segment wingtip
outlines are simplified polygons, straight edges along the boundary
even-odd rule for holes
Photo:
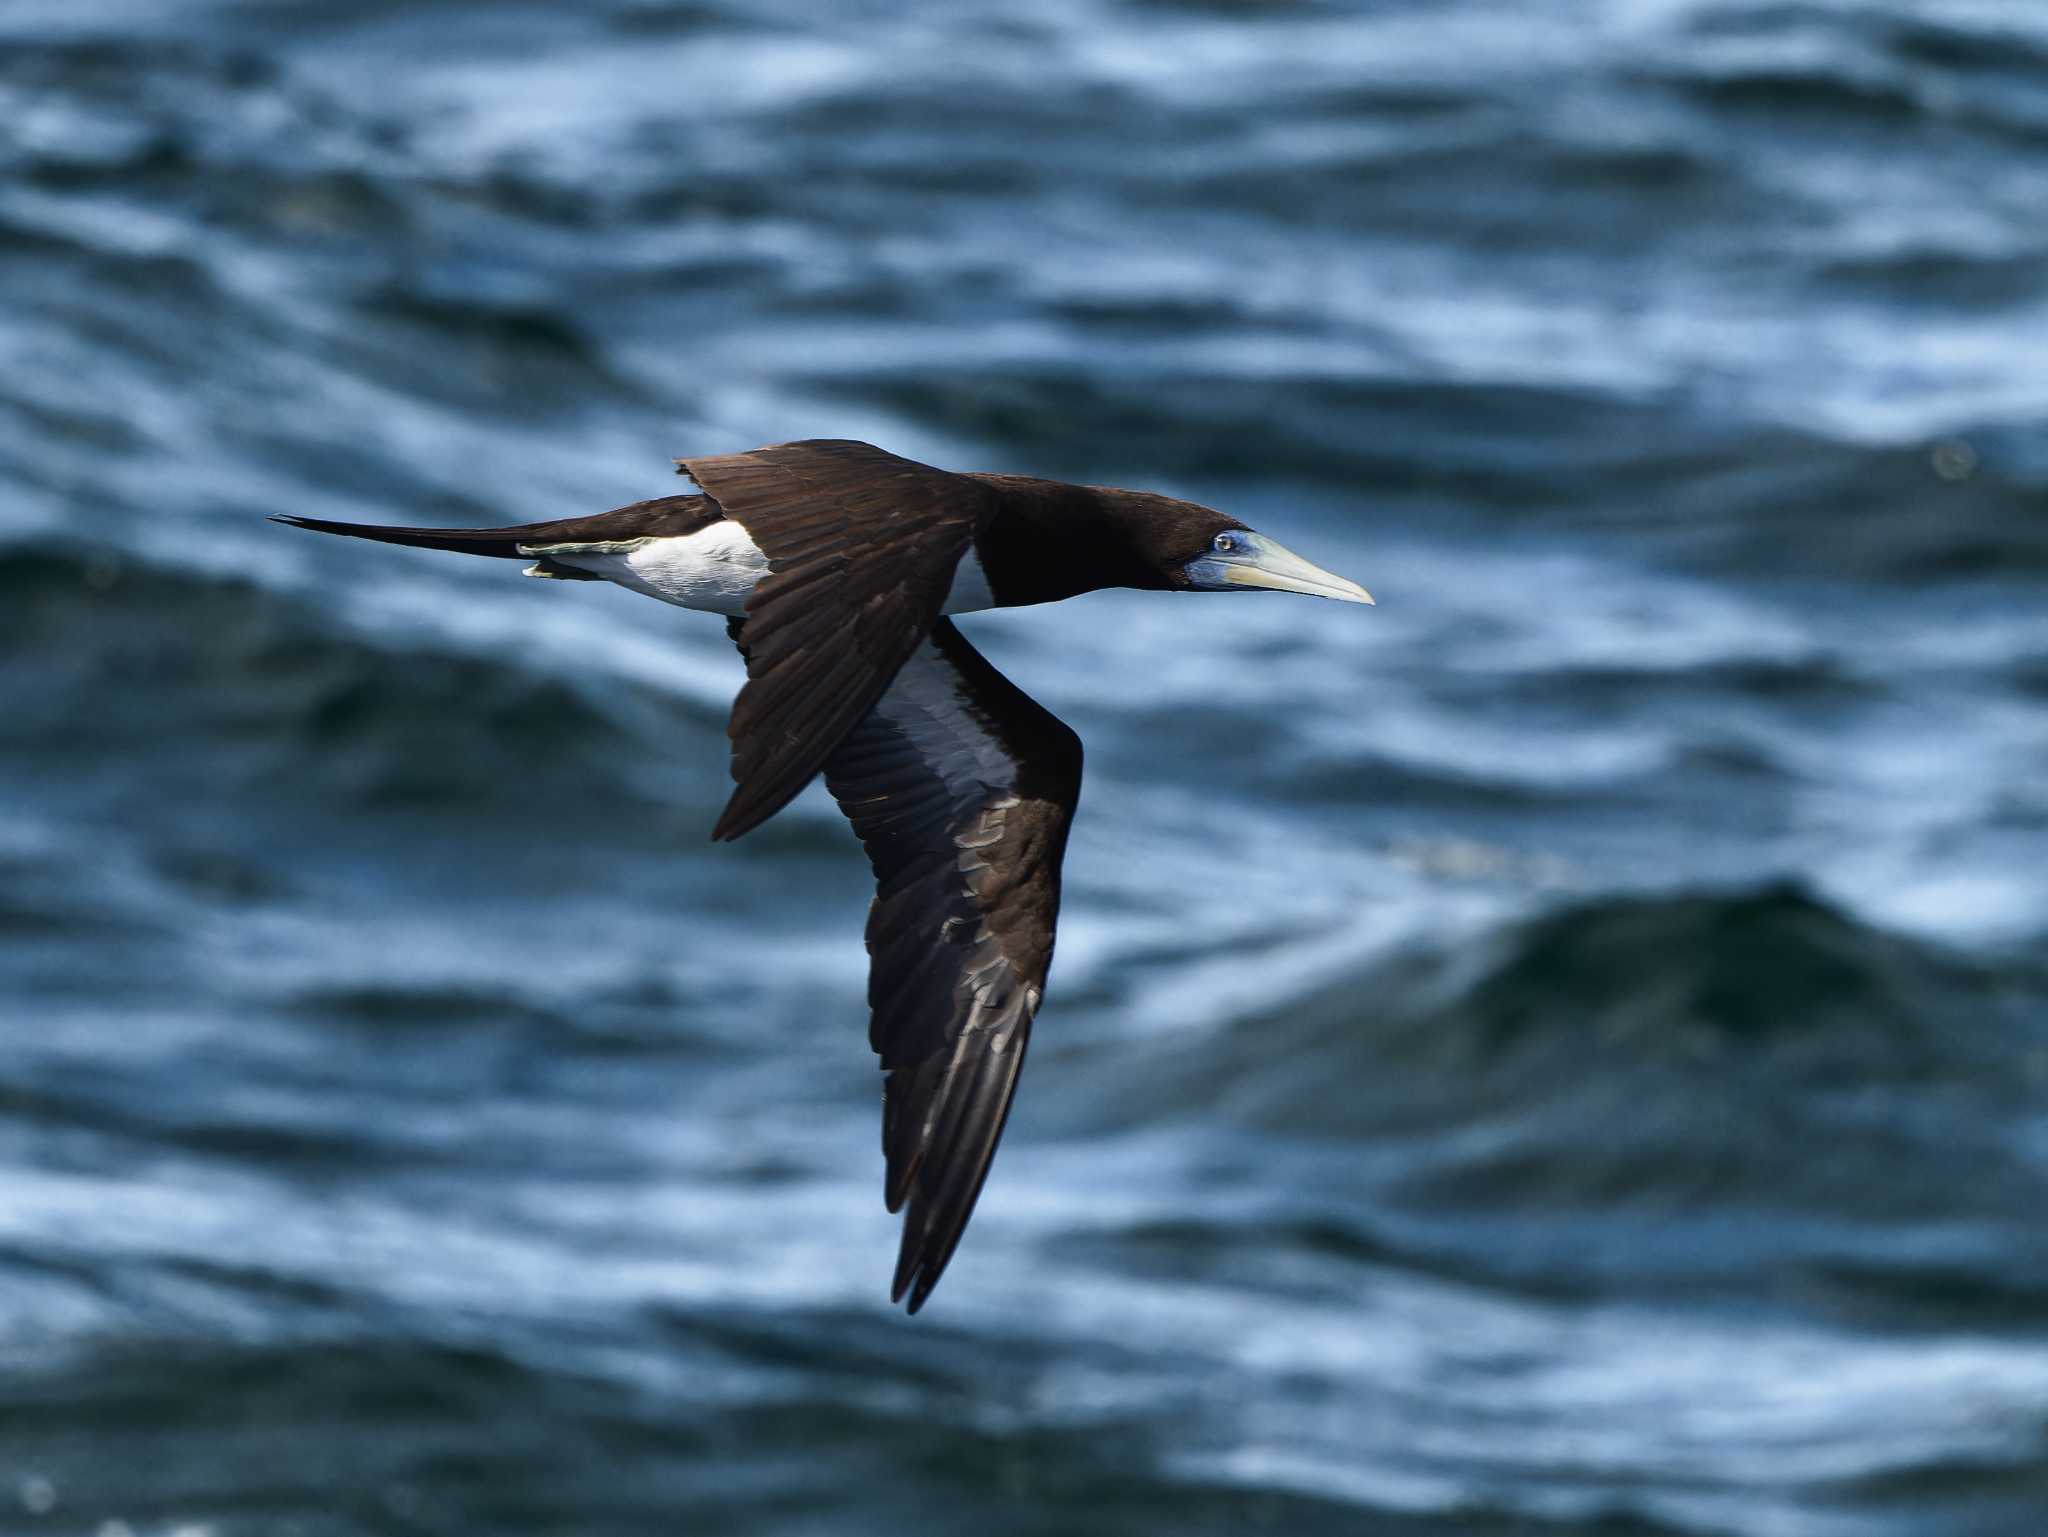
[[[933,1293],[943,1270],[942,1266],[936,1270],[926,1267],[911,1290],[905,1306],[906,1315],[917,1315]]]
[[[749,833],[783,810],[810,781],[804,780],[785,793],[764,796],[746,785],[737,786],[712,830],[711,839],[715,842],[735,841]]]
[[[924,1256],[904,1254],[891,1285],[890,1304],[904,1306],[907,1315],[917,1315],[931,1294],[938,1277],[930,1273]]]
[[[711,841],[718,843],[735,841],[757,826],[761,818],[749,820],[737,815],[729,804],[715,824],[710,835]]]

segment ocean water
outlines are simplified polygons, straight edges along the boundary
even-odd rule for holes
[[[593,0],[593,4],[7,0],[0,22],[0,1533],[106,1537],[503,1533],[1385,1533],[1403,1537],[2033,1537],[2048,1521],[2048,10],[2019,0],[1446,0],[1433,4]],[[942,464],[1144,486],[1212,502],[1376,591],[1380,607],[1111,593],[962,626],[1088,744],[1058,959],[1007,1140],[959,1257],[922,1315],[892,1311],[861,941],[865,863],[819,791],[737,846],[710,845],[738,665],[718,623],[610,589],[517,581],[507,564],[309,539],[264,514],[477,524],[570,515],[674,490],[669,455],[850,435]]]

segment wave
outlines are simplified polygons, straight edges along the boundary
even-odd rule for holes
[[[364,326],[350,345],[353,365],[410,393],[461,399],[469,395],[497,410],[599,409],[638,399],[640,392],[608,362],[603,347],[563,311],[543,303],[494,302],[390,286],[368,296],[354,307]]]
[[[639,809],[713,812],[723,779],[707,772],[695,793],[680,771],[653,787],[646,767],[699,749],[706,764],[722,763],[721,714],[609,677],[601,692],[533,668],[516,654],[479,657],[408,639],[402,650],[374,643],[309,602],[234,576],[166,568],[111,551],[0,550],[0,604],[11,620],[0,636],[0,670],[15,723],[57,781],[124,765],[150,763],[158,793],[388,810],[459,807],[476,816],[545,821],[562,831]]]
[[[1612,436],[1617,420],[1638,416],[1640,409],[1594,392],[1415,379],[1388,373],[1337,375],[1282,371],[1268,378],[1182,368],[1166,372],[994,364],[966,368],[838,369],[810,376],[816,393],[875,404],[960,437],[1014,448],[1017,460],[1081,475],[1157,464],[1194,479],[1318,480],[1371,487],[1376,495],[1418,490],[1528,507],[1527,488],[1547,474],[1586,473],[1586,446]],[[1284,414],[1273,410],[1276,395],[1289,403]]]
[[[1970,25],[1964,21],[1806,4],[1703,7],[1686,29],[1706,46],[1684,69],[1649,76],[1725,116],[1760,116],[1785,125],[1811,121],[1836,132],[1860,130],[1886,132],[1936,121],[1952,122],[2030,143],[2048,130],[2035,85],[2048,51],[2040,35],[2011,25]],[[1727,54],[1724,41],[1774,45]]]
[[[1361,1144],[1418,1137],[1432,1147],[1412,1193],[1424,1202],[1809,1202],[1832,1211],[1967,1210],[2011,1195],[2016,1166],[2004,1140],[2032,1110],[2048,1060],[2048,972],[2023,956],[1975,957],[1873,927],[1790,882],[1719,892],[1605,898],[1568,905],[1459,943],[1400,954],[1144,1065],[1143,1116],[1223,1115],[1260,1132]]]
[[[1913,121],[1926,111],[1918,93],[1905,80],[1854,72],[1831,60],[1807,65],[1791,63],[1722,70],[1708,68],[1650,78],[1688,93],[1710,109],[1733,113],[1759,113],[1782,117],[1809,115],[1824,118],[1832,125],[1891,125]]]
[[[1182,1530],[1384,1533],[1391,1537],[1677,1537],[1696,1528],[1630,1512],[1535,1514],[1478,1490],[1433,1508],[1393,1482],[1387,1501],[1317,1489],[1344,1460],[1315,1438],[1272,1465],[1214,1455],[1210,1437],[1268,1441],[1270,1428],[1164,1395],[1184,1379],[1147,1372],[1148,1358],[1097,1341],[1084,1363],[1072,1345],[1029,1329],[885,1331],[869,1313],[833,1310],[663,1312],[650,1333],[622,1334],[600,1322],[552,1322],[545,1334],[517,1317],[521,1299],[431,1329],[322,1286],[227,1267],[190,1266],[161,1277],[161,1292],[184,1303],[225,1282],[270,1305],[268,1333],[243,1342],[166,1331],[13,1374],[13,1400],[35,1405],[36,1487],[85,1531],[113,1521],[153,1530],[201,1505],[263,1529],[300,1523],[353,1531],[430,1525],[435,1530],[730,1531],[787,1527],[791,1510],[859,1511],[860,1529],[929,1533],[985,1523],[1004,1530],[1028,1507],[1031,1530],[1136,1533]],[[192,1468],[266,1467],[264,1479],[200,1483],[168,1496],[160,1457],[121,1454],[169,1438]],[[1282,1412],[1328,1414],[1312,1379],[1288,1386]],[[1128,1389],[1099,1388],[1106,1357],[1130,1373]],[[336,1514],[332,1469],[350,1468],[349,1498]],[[277,1337],[280,1313],[315,1320],[295,1336]],[[704,1477],[706,1464],[760,1467],[740,1476]]]

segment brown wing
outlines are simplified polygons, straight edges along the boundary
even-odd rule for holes
[[[736,700],[729,723],[735,791],[714,829],[714,839],[736,839],[778,811],[813,778],[837,745],[869,712],[938,617],[958,565],[992,494],[976,482],[851,441],[819,440],[776,445],[735,455],[679,459],[678,464],[765,553],[771,570],[746,602],[748,681]]]
[[[917,1312],[939,1279],[973,1210],[1006,1120],[1052,954],[1062,860],[1081,779],[1082,747],[1071,730],[1007,681],[941,617],[873,709],[840,743],[825,765],[827,783],[869,854],[878,884],[869,919],[871,1039],[885,1073],[883,1132],[888,1210],[906,1212],[892,1296]]]

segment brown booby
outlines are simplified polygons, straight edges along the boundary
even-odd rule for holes
[[[946,472],[855,441],[813,440],[675,462],[702,493],[661,497],[583,518],[475,530],[365,526],[285,515],[276,521],[323,532],[532,562],[527,576],[613,582],[677,605],[724,614],[748,673],[730,716],[732,794],[711,836],[735,840],[777,812],[820,772],[869,856],[878,886],[868,919],[870,1039],[884,1072],[885,1201],[892,1214],[908,1206],[890,1298],[917,1312],[944,1271],[971,1214],[1005,1123],[1052,954],[1062,860],[1081,782],[1082,750],[1075,733],[998,673],[953,627],[947,614],[1042,603],[1112,586],[1167,591],[1279,590],[1371,604],[1366,589],[1320,569],[1223,513],[1163,495],[997,474]]]

